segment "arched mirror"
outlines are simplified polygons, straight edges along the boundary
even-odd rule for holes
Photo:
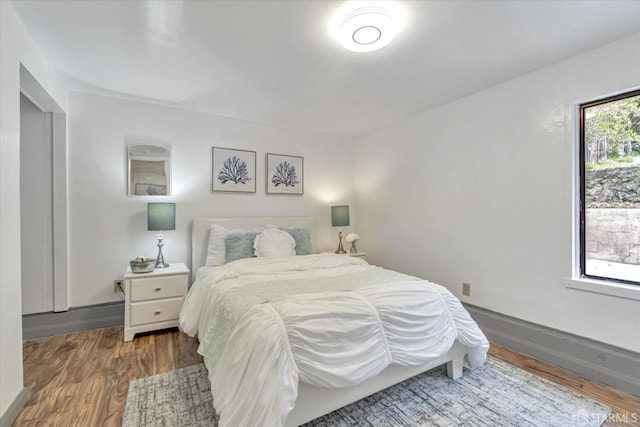
[[[171,194],[171,180],[170,149],[161,146],[145,145],[132,145],[127,148],[128,154],[128,195],[133,196],[166,196]]]

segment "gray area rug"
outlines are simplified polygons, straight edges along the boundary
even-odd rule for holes
[[[546,427],[561,426],[599,426],[610,412],[610,408],[605,405],[489,356],[485,366],[470,371],[465,369],[463,377],[455,381],[448,378],[444,366],[405,381],[308,423],[304,427],[365,426],[385,427],[414,426],[542,426]],[[217,426],[206,368],[200,364],[166,373],[130,382],[123,422],[123,427],[154,426],[178,427]]]

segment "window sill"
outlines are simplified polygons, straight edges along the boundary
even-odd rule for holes
[[[640,286],[624,284],[584,278],[574,278],[567,281],[566,288],[616,297],[640,301]]]

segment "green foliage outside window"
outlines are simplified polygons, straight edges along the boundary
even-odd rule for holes
[[[585,110],[586,115],[584,131],[586,151],[586,168],[591,169],[597,165],[628,163],[633,163],[633,157],[640,156],[640,96],[632,97],[590,107]]]

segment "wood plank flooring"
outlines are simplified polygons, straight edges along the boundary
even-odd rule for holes
[[[607,427],[620,426],[640,426],[640,397],[627,394],[596,382],[585,379],[578,375],[507,348],[491,343],[489,354],[524,370],[532,373],[601,402],[611,407],[613,411],[608,421],[602,424]]]
[[[123,327],[115,327],[81,332],[45,338],[24,341],[24,382],[30,393],[30,399],[13,426],[79,426],[83,427],[102,426],[120,426],[130,380],[166,372],[202,362],[202,358],[196,353],[198,341],[174,330],[138,335],[132,342],[123,342]]]
[[[175,330],[139,335],[131,342],[123,342],[123,327],[115,327],[24,341],[24,381],[30,392],[30,400],[16,420],[13,426],[77,426],[82,427],[105,426],[120,426],[130,380],[161,373],[203,362],[197,351],[197,341]],[[507,362],[600,401],[614,408],[615,412],[611,419],[628,422],[609,423],[605,425],[640,426],[640,398],[625,394],[500,346],[493,344],[489,353]]]

